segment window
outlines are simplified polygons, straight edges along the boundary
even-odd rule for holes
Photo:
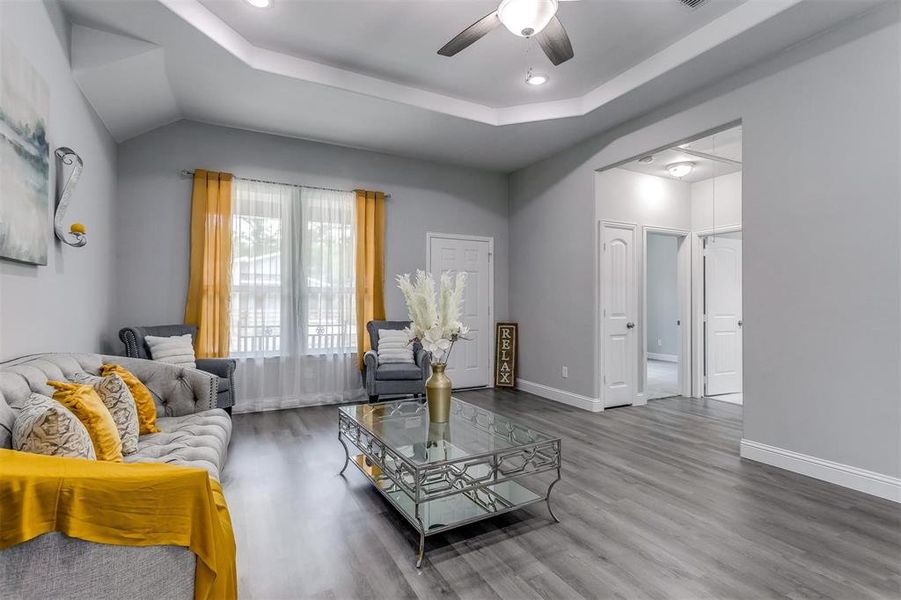
[[[233,189],[233,242],[230,332],[232,353],[237,356],[278,356],[355,353],[356,347],[354,248],[355,240],[355,205],[353,193],[310,189],[278,184],[236,180]]]

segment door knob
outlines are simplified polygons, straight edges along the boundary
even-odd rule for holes
[[[629,329],[631,329],[635,327],[635,323],[631,322],[627,322],[626,327]]]
[[[738,327],[742,327],[743,323],[743,322],[740,318],[737,323]]]

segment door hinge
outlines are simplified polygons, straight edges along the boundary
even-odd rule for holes
[[[602,250],[606,251],[606,243],[603,243],[602,246]]]
[[[606,375],[604,375],[603,378],[603,383],[606,384],[607,380]]]

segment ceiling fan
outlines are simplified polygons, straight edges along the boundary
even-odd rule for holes
[[[502,0],[497,10],[480,19],[460,33],[439,50],[438,54],[445,56],[453,56],[469,46],[502,24],[511,32],[518,36],[528,38],[535,36],[541,48],[555,66],[573,58],[574,54],[570,40],[563,26],[557,17],[558,0]]]

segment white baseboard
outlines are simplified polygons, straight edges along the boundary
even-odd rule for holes
[[[825,481],[895,502],[901,503],[901,479],[855,467],[807,455],[745,439],[741,439],[740,456],[745,458]]]
[[[668,362],[678,363],[679,359],[678,355],[672,354],[668,354],[647,352],[647,359],[658,360]]]
[[[541,397],[559,402],[593,412],[599,412],[604,409],[599,399],[589,397],[517,378],[516,383],[518,389]]]

